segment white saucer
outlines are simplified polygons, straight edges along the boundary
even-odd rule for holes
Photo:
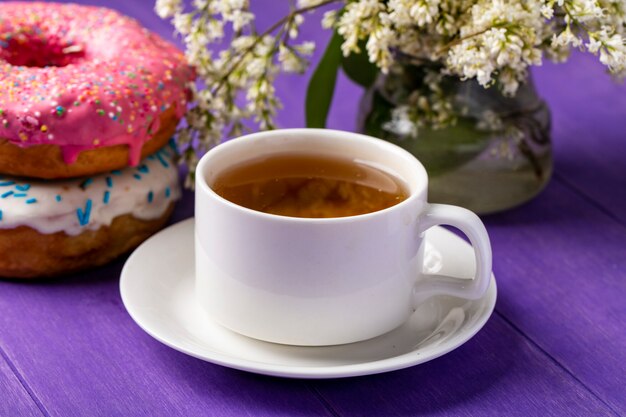
[[[190,219],[167,228],[146,241],[131,255],[123,268],[120,285],[122,300],[128,312],[139,326],[156,339],[177,350],[203,360],[228,367],[268,375],[301,378],[335,378],[380,373],[420,364],[440,356],[462,345],[480,330],[492,313],[496,299],[496,284],[493,275],[487,293],[481,299],[472,301],[446,296],[434,297],[422,304],[404,325],[386,334],[370,340],[346,345],[322,347],[304,347],[274,344],[253,339],[237,334],[214,323],[194,301],[194,220]],[[435,227],[426,232],[426,271],[470,278],[473,274],[475,262],[472,249],[465,241],[443,228]]]

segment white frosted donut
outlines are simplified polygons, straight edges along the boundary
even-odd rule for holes
[[[130,167],[91,177],[57,181],[37,180],[4,176],[0,177],[0,277],[34,277],[54,275],[99,265],[107,262],[134,247],[164,224],[172,210],[173,204],[181,195],[177,166],[173,160],[175,153],[173,142],[145,159],[137,167]]]

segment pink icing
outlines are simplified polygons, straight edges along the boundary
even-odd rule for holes
[[[81,151],[99,147],[126,144],[130,146],[130,164],[138,164],[142,145],[158,130],[160,113],[173,105],[179,118],[185,110],[187,102],[186,83],[194,78],[193,70],[185,63],[183,54],[174,46],[140,26],[138,22],[109,9],[70,4],[9,2],[0,4],[0,137],[23,147],[41,144],[52,144],[60,146],[66,163],[73,163]]]

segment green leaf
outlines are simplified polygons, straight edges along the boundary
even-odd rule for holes
[[[341,62],[341,49],[342,37],[335,32],[331,38],[324,54],[312,76],[307,89],[306,102],[306,121],[307,127],[320,128],[324,128],[334,92],[338,69]]]
[[[377,66],[369,61],[365,46],[365,42],[361,41],[359,45],[361,52],[359,53],[352,53],[346,57],[343,57],[342,62],[342,66],[343,70],[348,77],[349,78],[356,83],[365,88],[372,86],[378,74],[379,70]]]

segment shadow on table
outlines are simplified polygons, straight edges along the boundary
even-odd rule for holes
[[[315,380],[286,379],[253,374],[226,368],[197,360],[168,349],[159,350],[164,366],[185,380],[190,389],[204,396],[219,396],[221,401],[230,400],[263,414],[267,412],[293,414],[294,410],[298,410],[298,415],[319,415],[319,409],[310,409],[304,404],[296,408],[284,402],[285,394],[314,398],[325,407],[329,415],[415,415],[446,410],[453,410],[492,395],[496,397],[517,381],[515,376],[525,373],[526,342],[499,317],[494,315],[482,331],[462,347],[436,360],[406,369],[383,374],[341,379]]]

